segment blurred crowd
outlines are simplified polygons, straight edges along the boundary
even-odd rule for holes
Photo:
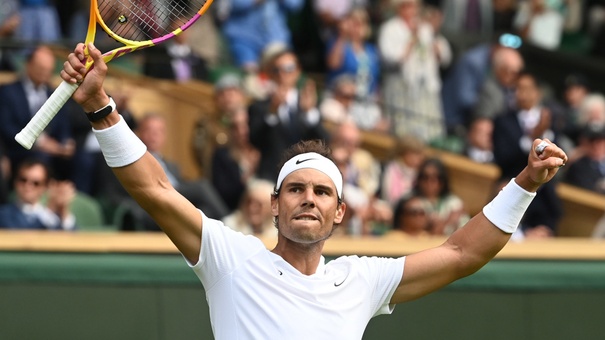
[[[605,1],[589,0],[220,0],[189,30],[162,45],[145,50],[140,72],[146,76],[183,82],[202,81],[214,84],[217,113],[227,136],[212,152],[210,171],[194,181],[181,178],[179,165],[165,159],[161,152],[168,138],[166,118],[153,112],[137,118],[130,114],[128,92],[112,94],[120,111],[165,170],[172,185],[207,214],[244,233],[275,237],[270,200],[282,152],[298,140],[323,139],[330,143],[335,162],[345,177],[344,195],[348,215],[335,233],[357,236],[368,235],[419,237],[426,235],[450,235],[470,218],[463,201],[450,190],[447,167],[437,158],[429,157],[428,148],[440,148],[466,156],[474,162],[494,164],[500,168],[502,186],[525,165],[534,138],[547,138],[563,147],[571,159],[555,180],[544,186],[529,208],[515,239],[556,236],[563,209],[555,188],[561,181],[605,195],[605,98],[589,75],[572,68],[557,85],[546,81],[528,63],[521,50],[524,45],[555,55],[570,46],[588,58],[605,58]],[[69,47],[85,38],[90,1],[17,0],[0,0],[0,71],[19,73],[18,81],[0,86],[0,228],[85,230],[65,207],[82,195],[93,198],[104,211],[104,223],[122,230],[159,230],[147,214],[130,199],[105,165],[85,115],[69,101],[29,151],[22,148],[12,139],[52,93],[50,82],[58,62],[49,46],[58,44]],[[380,160],[362,146],[363,131],[390,135],[397,141],[387,160]],[[113,43],[100,37],[97,44],[102,50]],[[188,0],[147,0],[161,5]],[[498,187],[476,189],[498,192]]]

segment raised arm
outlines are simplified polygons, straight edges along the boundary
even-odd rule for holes
[[[162,168],[153,156],[147,152],[141,141],[130,130],[115,109],[111,114],[100,120],[91,123],[106,159],[112,167],[114,173],[129,194],[148,212],[187,259],[193,264],[197,263],[201,244],[202,217],[197,209],[171,186]],[[93,112],[106,106],[110,100],[103,88],[107,67],[101,57],[101,52],[91,44],[87,47],[94,62],[94,66],[84,79],[84,45],[79,43],[74,52],[69,55],[61,74],[62,79],[71,83],[82,82],[72,98],[87,112]]]
[[[549,145],[540,156],[534,150],[542,140],[536,139],[528,158],[528,164],[522,172],[501,191],[498,196],[464,226],[451,235],[445,243],[438,247],[407,256],[402,280],[390,303],[400,303],[416,299],[439,289],[456,280],[474,273],[486,264],[503,248],[518,225],[522,216],[538,188],[543,184],[551,180],[561,166],[567,162],[567,156],[560,148],[546,140]]]

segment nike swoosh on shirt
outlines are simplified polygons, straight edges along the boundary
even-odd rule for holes
[[[338,287],[344,283],[348,277],[348,273],[342,280],[343,281],[338,282],[334,282],[334,286],[337,287]]]
[[[297,165],[299,164],[307,161],[317,159],[315,158],[309,158],[307,159],[301,160],[297,160],[295,164]]]

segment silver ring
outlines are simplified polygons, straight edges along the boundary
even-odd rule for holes
[[[542,141],[536,146],[535,151],[538,155],[542,154],[547,146],[551,145],[545,141]]]

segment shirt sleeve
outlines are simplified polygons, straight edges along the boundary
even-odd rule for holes
[[[194,271],[204,286],[206,290],[211,289],[213,285],[226,275],[230,274],[233,270],[239,266],[247,259],[260,251],[266,250],[264,244],[256,237],[249,235],[245,235],[226,226],[220,221],[209,218],[202,213],[203,219],[202,239],[200,253],[200,257],[197,264],[193,265],[187,262]]]

